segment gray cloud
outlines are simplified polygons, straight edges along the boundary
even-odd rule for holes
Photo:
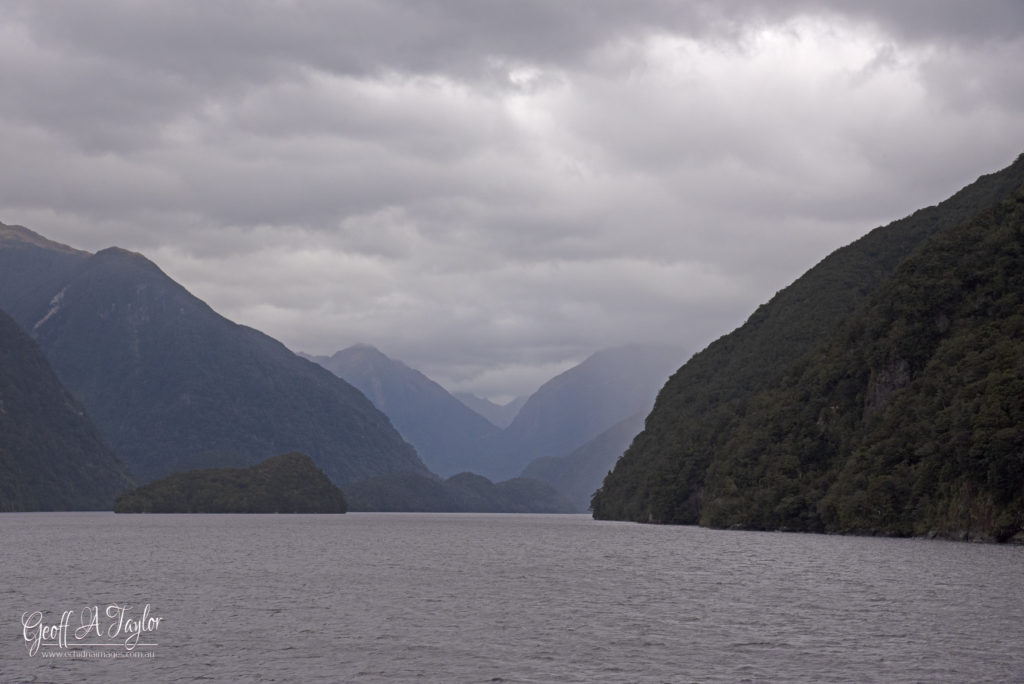
[[[145,253],[225,316],[267,331],[295,349],[324,354],[356,342],[371,342],[451,387],[499,397],[523,393],[598,348],[630,342],[671,342],[695,350],[736,326],[758,305],[831,251],[881,224],[942,199],[978,175],[1009,163],[1024,147],[1024,6],[1014,1],[969,5],[959,2],[496,2],[104,2],[8,2],[0,13],[0,221],[25,224],[52,238],[90,250],[116,244]]]

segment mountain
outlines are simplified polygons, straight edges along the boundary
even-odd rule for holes
[[[11,226],[0,223],[0,306],[31,333],[31,326],[25,327],[25,321],[37,322],[49,308],[47,300],[41,302],[40,293],[57,293],[70,276],[90,254],[49,240],[21,226]]]
[[[1022,536],[1024,521],[1024,296],[1024,154],[1004,171],[982,177],[944,202],[886,226],[833,253],[761,308],[741,327],[693,357],[666,384],[638,436],[593,499],[595,517],[745,528],[940,536],[1003,540]]]
[[[118,513],[345,513],[348,507],[343,494],[315,465],[310,457],[296,452],[270,458],[254,466],[240,469],[207,469],[176,473],[118,496],[113,510]]]
[[[457,400],[441,386],[418,371],[388,357],[372,346],[356,345],[338,352],[330,357],[308,357],[361,390],[379,410],[386,414],[402,436],[415,447],[420,457],[431,471],[445,477],[461,472],[477,470],[484,451],[500,432],[495,426]]]
[[[294,451],[305,453],[338,485],[402,470],[427,475],[427,469],[390,423],[357,389],[315,364],[300,358],[269,336],[225,319],[139,254],[112,247],[93,254],[67,248],[20,227],[4,226],[0,243],[0,304],[36,339],[63,384],[84,405],[106,443],[142,483],[180,471],[214,467],[246,467],[274,455]]]
[[[575,513],[575,507],[551,487],[540,481],[523,478],[516,478],[496,483],[473,473],[459,473],[444,481],[411,473],[398,473],[356,483],[349,488],[348,496],[352,510],[390,512],[474,512],[497,513]]]
[[[578,510],[587,510],[591,494],[600,486],[602,478],[636,433],[627,437],[616,432],[614,443],[627,439],[617,454],[609,455],[610,443],[600,443],[591,457],[580,455],[568,458],[568,454],[622,419],[650,409],[658,389],[684,359],[679,349],[637,345],[600,351],[577,366],[552,379],[522,403],[516,417],[503,432],[423,374],[367,345],[356,345],[328,357],[307,356],[360,389],[389,418],[405,439],[412,444],[430,469],[444,477],[469,471],[494,480],[516,476],[535,454],[548,464],[536,466],[528,477],[543,480],[574,500]],[[632,423],[642,422],[642,415]]]
[[[98,432],[80,405],[60,383],[39,347],[5,312],[0,311],[0,511],[77,510],[109,509],[116,495],[135,485],[126,469],[103,443]]]
[[[497,404],[489,400],[470,393],[456,392],[453,396],[474,411],[496,426],[503,429],[509,426],[529,397],[519,397],[505,404]]]
[[[537,454],[541,462],[522,475],[550,483],[584,512],[590,505],[590,499],[604,476],[641,427],[643,414],[649,411],[657,390],[683,361],[683,353],[674,348],[636,345],[600,351],[542,386],[533,396],[507,404],[512,410],[517,401],[522,408],[503,432],[432,380],[369,345],[358,344],[329,356],[307,356],[365,393],[415,448],[430,469],[444,477],[468,471],[493,479],[515,476]],[[568,454],[619,421],[632,415],[636,431],[627,436],[628,427],[619,427],[613,436],[597,442],[590,454]],[[489,403],[474,396],[476,405]]]
[[[490,453],[490,462],[484,469],[476,471],[495,480],[518,475],[528,463],[538,458],[567,455],[618,422],[641,411],[649,410],[657,393],[669,376],[685,359],[684,353],[675,347],[631,345],[596,352],[578,365],[553,378],[531,395]]]
[[[605,477],[629,446],[635,436],[643,429],[645,412],[641,412],[621,421],[567,455],[542,457],[531,462],[522,473],[522,477],[539,480],[549,484],[571,501],[578,512],[589,510],[592,495],[600,488]]]

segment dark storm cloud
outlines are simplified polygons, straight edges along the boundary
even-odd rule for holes
[[[94,2],[6,2],[0,14],[0,221],[27,225],[54,239],[92,250],[115,244],[141,251],[227,316],[265,330],[296,349],[324,354],[356,342],[370,342],[452,387],[505,397],[526,391],[600,347],[629,342],[670,342],[696,349],[742,322],[752,310],[830,251],[887,221],[943,198],[978,175],[1012,161],[1024,142],[1024,3],[792,1],[364,2],[144,2],[106,0]]]
[[[883,0],[845,0],[831,4],[837,11],[857,19],[878,23],[898,40],[905,39],[930,44],[938,42],[952,42],[975,46],[980,42],[1008,40],[1019,41],[1021,28],[1024,24],[1024,4],[1013,0],[995,0],[979,4],[948,0],[936,2],[932,0],[904,0],[900,2],[887,2]],[[788,3],[791,8],[804,11],[813,11],[821,7],[821,3],[805,2]]]

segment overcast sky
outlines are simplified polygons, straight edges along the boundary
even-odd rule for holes
[[[295,350],[324,355],[358,342],[370,343],[453,389],[504,399],[526,392],[600,348],[633,342],[677,344],[692,353],[739,325],[758,306],[830,252],[880,225],[943,199],[981,174],[1003,168],[1024,150],[1024,3],[1019,0],[862,2],[582,1],[253,1],[5,0],[0,5],[0,222],[22,224],[50,238],[92,251],[114,245],[142,252],[227,318],[264,330]]]

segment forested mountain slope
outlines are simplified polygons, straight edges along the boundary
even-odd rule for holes
[[[1005,170],[983,177],[946,201],[875,231],[831,255],[753,314],[746,324],[693,357],[663,388],[645,427],[594,498],[595,517],[757,528],[1008,538],[1021,529],[1022,443],[1020,434],[1023,361],[1021,219],[1024,160],[1023,156]]]

